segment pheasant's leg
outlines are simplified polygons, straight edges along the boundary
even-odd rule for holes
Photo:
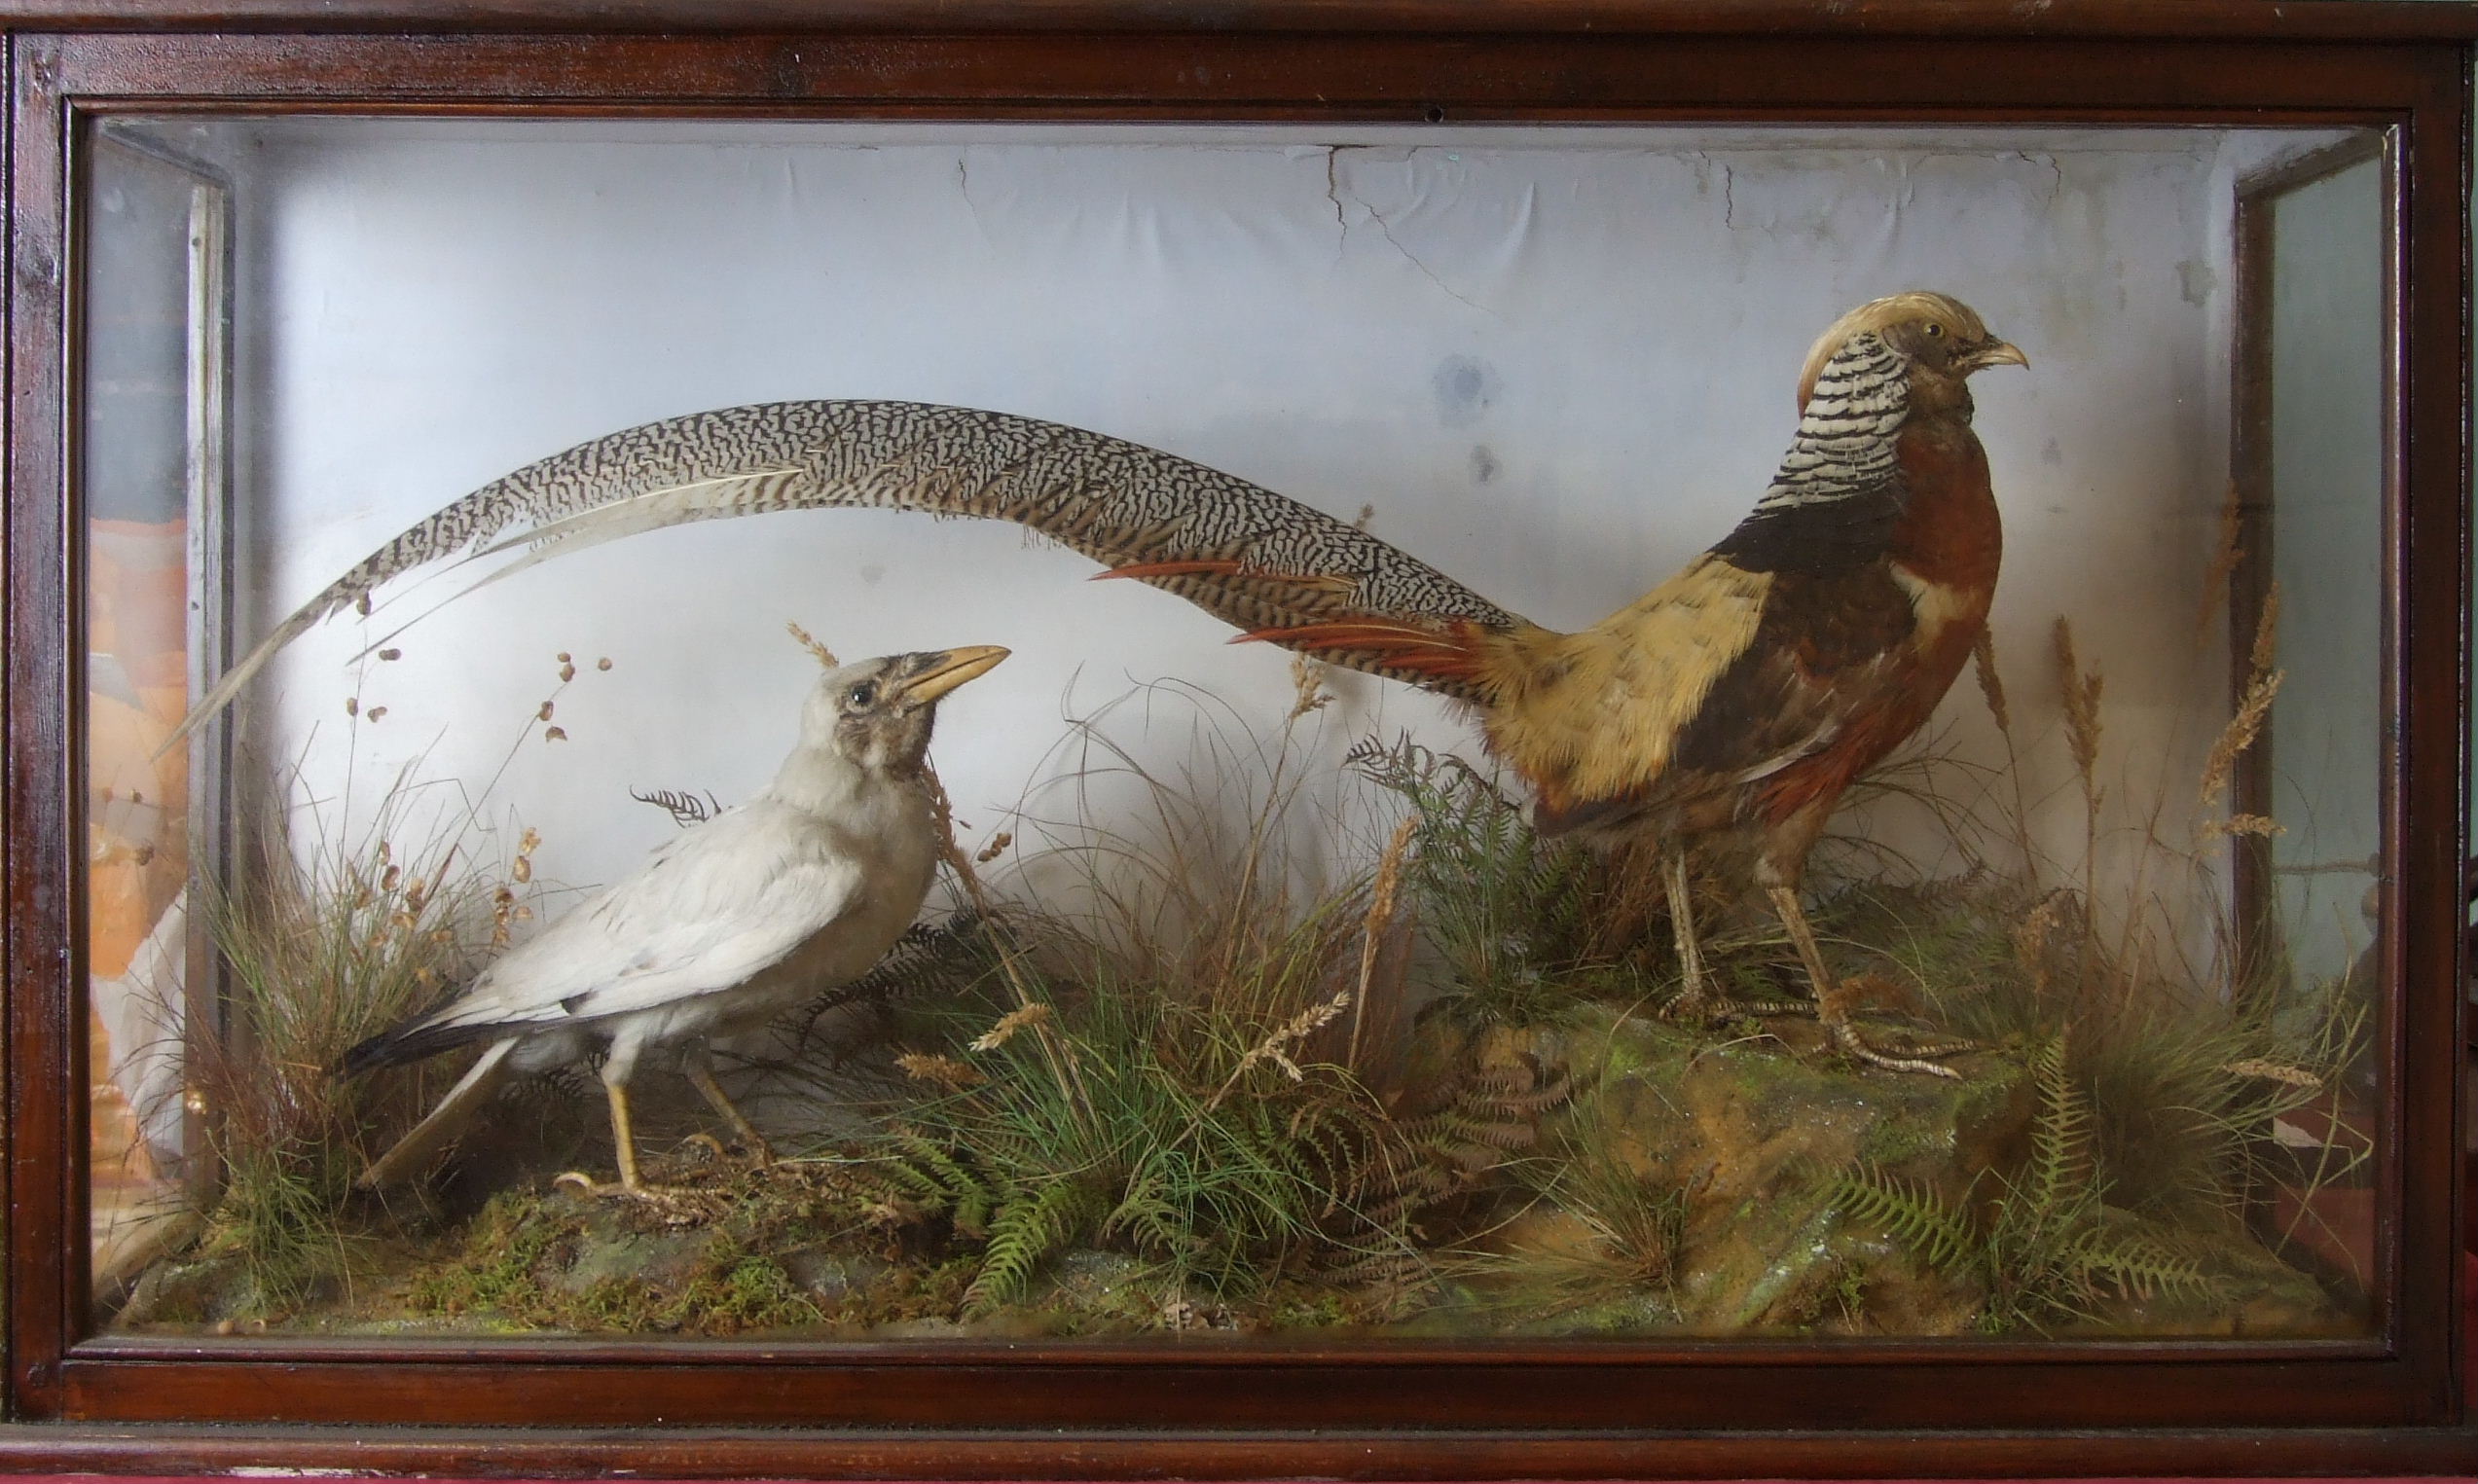
[[[775,1156],[769,1144],[727,1095],[714,1077],[708,1049],[701,1041],[692,1045],[683,1053],[682,1064],[687,1077],[708,1102],[731,1126],[742,1144],[762,1165],[773,1164]]]
[[[1700,953],[1684,851],[1672,849],[1664,853],[1664,890],[1684,984],[1680,995],[1669,1009],[1671,1014],[1684,1018],[1702,1018],[1710,1013],[1713,1003]]]
[[[1848,1008],[1838,982],[1829,973],[1794,887],[1777,885],[1767,887],[1768,897],[1794,943],[1810,981],[1820,1020],[1836,1047],[1862,1062],[1891,1069],[1959,1079],[1957,1070],[1923,1059],[1887,1056],[1869,1047],[1849,1021]]]

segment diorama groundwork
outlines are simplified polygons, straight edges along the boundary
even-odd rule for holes
[[[1324,704],[1315,668],[1300,667],[1298,701],[1274,739],[1248,739],[1257,795],[1234,821],[1225,772],[1209,795],[1156,781],[1149,830],[1091,826],[1072,911],[979,874],[1008,844],[948,852],[955,912],[915,929],[866,981],[831,990],[737,1055],[728,1081],[779,1152],[724,1147],[664,1077],[642,1077],[646,1191],[617,1195],[563,1173],[611,1169],[601,1093],[587,1067],[527,1082],[419,1183],[370,1193],[352,1179],[459,1069],[447,1064],[343,1080],[335,1061],[509,941],[531,834],[502,878],[451,870],[452,848],[270,849],[215,908],[235,1034],[191,1069],[214,1164],[177,1242],[102,1295],[123,1330],[859,1337],[1230,1335],[1324,1329],[1392,1336],[2333,1336],[2366,1331],[2364,1282],[2319,1215],[2365,1175],[2364,978],[2298,985],[2273,956],[2219,943],[2204,970],[2165,952],[2150,904],[2095,901],[2091,852],[2071,871],[2036,858],[2022,820],[1953,818],[1975,842],[1957,874],[1820,869],[1810,890],[1829,963],[1874,1044],[1892,1050],[1960,1039],[1943,1077],[1864,1066],[1831,1047],[1786,936],[1743,903],[1724,860],[1695,883],[1710,965],[1731,997],[1721,1014],[1681,1018],[1674,938],[1651,860],[1545,841],[1484,768],[1405,742],[1352,751],[1381,822],[1344,882],[1309,889],[1288,855],[1301,729]],[[2098,835],[2096,679],[2066,737]],[[2200,871],[2211,846],[2275,824],[2203,816],[2168,870]],[[2262,722],[2253,706],[2211,751],[2222,775]],[[1981,688],[2004,726],[2004,695],[1983,647]]]

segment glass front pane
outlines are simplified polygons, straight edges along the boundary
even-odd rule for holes
[[[1339,1334],[1574,1337],[2354,1336],[2373,1323],[2371,915],[2381,893],[2387,169],[2374,135],[2302,130],[1027,127],[197,117],[112,123],[81,154],[94,1261],[106,1322],[127,1331],[863,1337]]]

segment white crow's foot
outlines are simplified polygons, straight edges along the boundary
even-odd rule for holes
[[[668,1206],[674,1197],[696,1195],[694,1189],[622,1180],[607,1182],[599,1181],[583,1172],[569,1171],[555,1176],[552,1182],[555,1189],[570,1190],[580,1195],[596,1199],[630,1199]]]

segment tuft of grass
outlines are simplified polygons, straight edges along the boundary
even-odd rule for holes
[[[1336,1059],[1352,992],[1326,989],[1359,955],[1338,923],[1343,902],[1328,902],[1268,941],[1253,961],[1225,960],[1229,999],[1192,999],[1098,956],[1078,981],[1057,981],[1019,964],[1054,1039],[998,1030],[1022,1016],[985,998],[974,1013],[950,1012],[943,1053],[911,1053],[907,1065],[929,1095],[901,1110],[880,1152],[882,1174],[923,1213],[982,1253],[963,1302],[966,1316],[986,1315],[1022,1296],[1044,1261],[1073,1247],[1113,1247],[1148,1258],[1167,1289],[1196,1286],[1217,1297],[1253,1291],[1289,1275],[1404,1248],[1403,1212],[1385,1207],[1414,1166],[1415,1140]]]
[[[305,852],[272,831],[257,840],[250,868],[237,887],[201,880],[205,915],[224,967],[223,1033],[192,1038],[187,1090],[219,1178],[209,1200],[206,1249],[237,1256],[265,1314],[288,1311],[350,1272],[353,1226],[342,1217],[351,1182],[372,1154],[409,1127],[429,1095],[446,1086],[437,1068],[417,1067],[347,1079],[337,1069],[344,1051],[434,1002],[467,973],[495,920],[491,886],[448,837],[398,843],[408,790],[401,780],[364,836],[350,844],[319,839]]]
[[[1274,742],[1217,740],[1221,755],[1254,763],[1217,769],[1202,788],[1159,778],[1089,728],[1091,753],[1143,784],[1161,831],[1153,841],[1085,818],[1028,825],[1059,844],[1035,855],[1028,877],[1066,862],[1087,907],[1079,918],[994,899],[959,847],[945,856],[987,923],[979,976],[899,1062],[920,1093],[892,1110],[880,1169],[924,1219],[979,1257],[962,1311],[975,1318],[1023,1300],[1046,1263],[1072,1248],[1109,1248],[1140,1257],[1169,1293],[1193,1290],[1215,1302],[1274,1292],[1285,1284],[1399,1279],[1423,1267],[1415,1219],[1461,1196],[1536,1136],[1538,1109],[1562,1097],[1562,1078],[1480,1066],[1471,1037],[1421,1030],[1411,1006],[1407,936],[1430,904],[1429,838],[1418,815],[1398,827],[1371,866],[1317,890],[1292,858],[1295,732],[1325,708],[1317,670],[1295,668],[1296,695]],[[1500,927],[1518,937],[1527,925],[1507,912]]]
[[[2318,1185],[2355,1177],[2371,1151],[2362,1141],[2323,1149],[2305,1170],[2271,1140],[2275,1120],[2339,1095],[2348,1069],[2364,1053],[2370,1011],[2362,982],[2266,987],[2278,959],[2237,942],[2224,907],[2230,851],[2259,848],[2278,822],[2253,815],[2223,816],[2221,801],[2241,761],[2258,740],[2278,696],[2276,591],[2246,644],[2247,680],[2206,748],[2191,793],[2164,780],[2157,800],[2129,812],[2134,822],[2106,829],[2104,686],[2099,670],[2077,652],[2069,623],[2055,628],[2064,746],[2083,809],[2080,860],[2060,861],[2036,854],[2022,798],[1932,755],[1905,760],[1973,872],[1935,883],[1853,874],[1821,913],[1843,954],[1888,969],[1955,1031],[1993,1045],[2066,1044],[2064,1073],[2095,1111],[2091,1151],[2114,1203],[2168,1224],[2226,1223],[2264,1207],[2269,1193],[2283,1186],[2302,1197]],[[1990,646],[1982,646],[1982,690],[2019,781],[2022,753]],[[2019,871],[1989,867],[1989,841],[2019,842]],[[2114,851],[2117,871],[2103,877],[2099,859]]]

